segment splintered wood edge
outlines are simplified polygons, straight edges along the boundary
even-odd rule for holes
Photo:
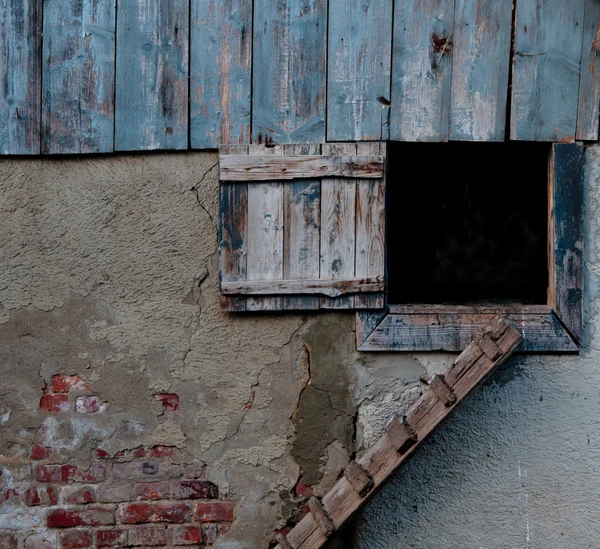
[[[451,406],[456,402],[457,398],[456,396],[445,380],[444,376],[440,374],[434,375],[429,384],[429,387],[446,406]]]
[[[321,529],[318,516],[320,508],[336,529],[340,528],[353,513],[364,504],[367,500],[399,466],[407,460],[416,449],[470,392],[508,358],[522,341],[522,335],[501,317],[496,317],[486,331],[502,351],[502,355],[495,361],[490,359],[475,341],[469,344],[446,373],[445,380],[449,387],[456,396],[456,401],[450,406],[446,406],[429,387],[407,413],[406,422],[415,432],[419,440],[403,454],[399,453],[392,443],[388,433],[381,436],[375,443],[356,463],[373,479],[374,485],[366,496],[361,497],[344,475],[323,498],[323,507],[315,500],[319,507],[316,511],[317,517],[312,512],[304,517],[288,535],[287,539],[295,549],[318,549],[326,543],[328,536]],[[280,544],[276,549],[288,549]],[[396,417],[398,424],[403,425]]]
[[[343,472],[345,477],[355,490],[361,497],[370,491],[374,484],[372,479],[356,461],[352,460]]]

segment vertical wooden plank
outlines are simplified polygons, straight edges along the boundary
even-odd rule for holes
[[[472,141],[504,141],[506,118],[506,107],[509,75],[512,21],[512,0],[456,0],[453,40],[453,61],[450,112],[450,139]]]
[[[454,9],[454,0],[404,0],[395,3],[394,14],[391,109],[390,116],[390,139],[404,141],[444,141],[448,139],[451,82],[452,72]]]
[[[600,0],[586,0],[582,47],[581,73],[579,91],[579,101],[576,139],[581,140],[597,140],[600,112]]]
[[[219,258],[220,280],[231,281],[246,280],[247,264],[247,239],[248,185],[244,183],[237,183],[233,184],[219,184]],[[221,296],[221,305],[224,310],[235,311],[246,311],[246,298]],[[248,154],[248,147],[242,145],[222,146],[219,154]]]
[[[574,141],[576,129],[584,15],[584,0],[519,0],[516,5],[516,23],[513,65],[513,77],[511,111],[511,139],[535,141]]]
[[[115,0],[46,0],[44,4],[42,96],[42,152],[52,154],[104,153],[113,151],[114,121],[115,41]]]
[[[283,280],[283,184],[279,182],[267,183],[248,183],[248,251],[247,280]],[[273,311],[282,309],[282,297],[247,297],[246,307],[248,311]],[[267,148],[260,145],[249,145],[249,156],[272,154],[283,154],[282,147],[273,147]]]
[[[321,180],[321,247],[320,258],[321,262],[320,275],[321,279],[353,278],[355,270],[355,243],[356,181],[351,179],[334,178]],[[321,297],[321,308],[328,309],[353,309],[355,301],[355,296],[351,295],[335,298]],[[355,143],[328,143],[322,145],[322,154],[355,155],[357,149]]]
[[[327,140],[332,141],[384,140],[389,138],[389,118],[393,2],[386,0],[329,0],[328,58],[327,105]]]
[[[252,0],[191,0],[190,115],[190,147],[198,149],[216,148],[219,144],[250,143],[250,121],[252,13]]]
[[[553,144],[550,165],[550,188],[551,208],[550,241],[550,288],[549,303],[555,310],[562,323],[580,345],[582,341],[583,331],[583,200],[584,174],[584,149],[582,144]]]
[[[284,183],[284,213],[283,276],[285,280],[302,279],[315,280],[319,279],[320,267],[320,237],[321,185],[320,180],[297,180]],[[319,309],[320,303],[320,297],[299,296],[299,297],[283,297],[283,308],[287,310],[306,310]],[[287,155],[312,154],[320,154],[321,148],[320,144],[290,145],[283,145],[283,153]]]
[[[164,0],[160,3],[153,0],[118,0],[117,21],[117,40],[115,146],[116,150],[186,149],[188,145],[188,53],[189,7],[188,0]]]
[[[356,207],[356,236],[355,277],[385,276],[385,177],[380,180],[357,180]],[[380,293],[355,295],[355,308],[363,308],[378,309],[384,307],[384,295]],[[386,143],[357,143],[357,155],[385,155]]]
[[[41,49],[41,28],[42,0],[0,0],[0,154],[39,154],[40,148]]]
[[[259,143],[272,140],[276,143],[316,143],[325,141],[326,59],[327,0],[254,0],[252,131],[252,140]]]

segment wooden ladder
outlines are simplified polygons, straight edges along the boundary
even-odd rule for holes
[[[320,501],[314,497],[309,500],[310,512],[286,535],[277,534],[277,549],[316,549],[322,547],[334,532],[341,527],[389,477],[460,403],[472,390],[495,370],[516,348],[522,342],[522,336],[503,317],[498,316],[459,356],[445,374],[433,376],[426,390],[401,421],[397,417],[392,419],[386,428],[386,432],[377,441],[360,459],[351,462],[338,482]]]

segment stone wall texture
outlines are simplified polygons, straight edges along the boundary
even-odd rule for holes
[[[217,266],[217,157],[213,152],[46,159],[0,159],[0,487],[0,549],[75,549],[134,546],[268,548],[277,530],[285,531],[306,512],[306,498],[327,492],[349,460],[375,440],[392,413],[401,413],[419,395],[422,375],[442,372],[454,358],[449,354],[360,354],[355,351],[353,313],[232,315],[220,311]],[[600,149],[588,148],[586,346],[580,357],[536,356],[516,357],[476,393],[372,502],[336,543],[347,549],[387,547],[442,548],[573,548],[598,546],[600,421],[600,354],[596,337],[598,260],[596,220],[600,219]]]

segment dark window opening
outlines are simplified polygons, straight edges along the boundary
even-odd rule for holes
[[[388,274],[388,302],[392,304],[437,304],[502,303],[545,304],[547,300],[548,274],[548,160],[550,145],[543,143],[389,143],[387,188]]]

